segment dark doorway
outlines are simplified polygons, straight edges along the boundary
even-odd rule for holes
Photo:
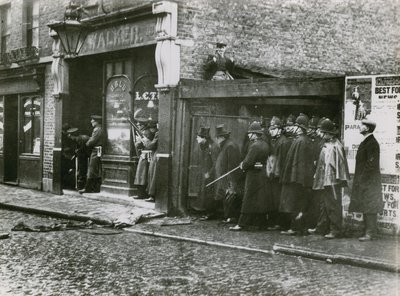
[[[4,102],[4,182],[13,184],[17,184],[18,170],[17,172],[18,162],[18,96],[14,95],[10,96],[6,96]]]

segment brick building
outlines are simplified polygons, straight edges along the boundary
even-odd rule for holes
[[[78,56],[72,59],[58,54],[47,24],[64,19],[65,8],[69,1],[31,0],[0,0],[1,42],[0,84],[1,124],[0,176],[2,182],[61,194],[63,187],[61,160],[62,156],[62,126],[67,123],[80,129],[82,133],[90,134],[89,114],[102,114],[107,135],[103,164],[103,181],[102,190],[125,195],[134,195],[133,177],[136,169],[137,156],[133,147],[129,124],[117,112],[136,111],[140,108],[146,109],[152,99],[157,107],[160,126],[159,155],[158,159],[159,173],[168,178],[160,178],[156,207],[170,213],[185,212],[196,193],[196,161],[193,156],[194,133],[201,124],[213,125],[224,122],[235,131],[239,139],[251,118],[302,112],[310,114],[329,115],[341,123],[343,106],[345,76],[375,74],[398,73],[400,68],[399,20],[397,16],[398,4],[397,0],[363,1],[351,0],[335,1],[187,0],[168,1],[90,0],[75,1],[83,6],[82,23],[92,28]],[[204,65],[209,54],[214,53],[216,41],[228,43],[228,50],[235,59],[234,80],[224,82],[204,81]]]

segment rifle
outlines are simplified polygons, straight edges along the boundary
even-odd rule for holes
[[[131,121],[130,114],[127,118],[129,123],[130,123],[133,130],[135,136],[138,136],[141,141],[142,141],[144,137],[139,128],[132,120]]]
[[[237,167],[233,169],[221,176],[209,183],[205,185],[206,188],[210,186],[218,181],[232,173],[240,168],[240,165],[238,166]]]

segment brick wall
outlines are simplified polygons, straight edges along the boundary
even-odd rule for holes
[[[51,66],[50,64],[46,66],[45,77],[44,107],[44,138],[43,161],[43,178],[51,179],[53,170],[53,150],[55,138],[55,109],[54,98],[52,97],[53,89],[53,81],[51,75]]]
[[[49,36],[49,29],[46,24],[53,20],[62,20],[66,4],[70,1],[64,0],[39,0],[39,38],[40,56],[51,56],[52,40]],[[11,0],[11,12],[12,26],[10,32],[10,42],[8,48],[10,50],[26,46],[23,36],[24,36],[23,30],[25,30],[24,25],[26,21],[23,16],[23,0]]]
[[[193,41],[193,46],[182,44],[181,57],[181,78],[203,79],[203,65],[208,55],[214,52],[215,42],[222,41],[230,45],[227,51],[234,50],[237,65],[247,69],[264,73],[284,73],[289,74],[298,71],[325,73],[329,75],[398,73],[400,69],[400,21],[396,14],[399,5],[397,0],[337,0],[333,1],[313,0],[192,0],[175,0],[179,3],[178,24],[178,39]],[[52,151],[54,144],[54,125],[55,119],[54,100],[51,95],[53,87],[51,73],[51,64],[46,67],[45,79],[44,144],[44,162],[43,177],[52,179]],[[68,0],[40,0],[40,29],[39,33],[41,56],[51,56],[52,40],[49,36],[48,23],[53,20],[62,20]],[[22,0],[12,0],[11,5],[12,29],[9,49],[25,46],[22,33],[23,27]],[[154,1],[104,0],[104,9],[110,12],[123,8],[139,6]],[[90,15],[103,13],[101,7],[95,5],[89,8]],[[99,1],[82,0],[82,4],[95,4]]]
[[[228,43],[234,51],[237,65],[249,69],[266,73],[300,71],[336,74],[367,74],[398,73],[400,69],[400,21],[396,14],[399,8],[399,2],[395,0],[342,0],[334,1],[312,0],[289,0],[283,1],[265,0],[185,0],[179,0],[179,38],[193,40],[195,46],[182,48],[181,78],[201,79],[203,75],[203,65],[207,55],[213,53],[215,42],[221,40]]]
[[[40,18],[39,39],[39,43],[41,56],[48,56],[52,55],[52,38],[49,37],[49,27],[46,25],[52,21],[59,21],[63,19],[65,8],[69,1],[65,0],[40,0]]]
[[[339,74],[371,74],[394,73],[400,71],[400,20],[396,14],[399,5],[397,0],[340,0],[334,1],[312,0],[287,0],[283,1],[269,0],[176,0],[179,5],[179,38],[194,41],[194,46],[182,46],[182,78],[202,79],[203,75],[203,64],[208,55],[214,52],[215,42],[219,40],[226,42],[232,47],[227,50],[234,50],[237,65],[251,70],[269,73],[291,71],[303,71]],[[61,20],[68,0],[40,0],[40,40],[41,56],[50,56],[52,41],[49,37],[47,24],[52,20]],[[23,0],[13,0],[11,4],[13,24],[11,32],[10,49],[23,46],[22,33],[24,20],[22,16]],[[153,1],[139,0],[134,2],[126,0],[104,0],[104,9],[109,12],[124,8],[139,6]],[[90,15],[102,13],[101,7],[95,5],[88,9]],[[80,0],[84,4],[96,4],[100,1]]]

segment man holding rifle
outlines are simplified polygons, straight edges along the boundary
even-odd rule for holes
[[[137,198],[141,199],[145,198],[149,198],[149,201],[154,201],[154,196],[149,196],[149,168],[150,164],[153,160],[155,152],[157,148],[157,138],[155,138],[155,130],[148,124],[150,123],[145,123],[141,131],[140,128],[131,121],[130,122],[136,135],[135,140],[135,147],[138,153],[139,157],[138,165],[136,171],[134,183],[137,187],[139,191],[139,194]]]

